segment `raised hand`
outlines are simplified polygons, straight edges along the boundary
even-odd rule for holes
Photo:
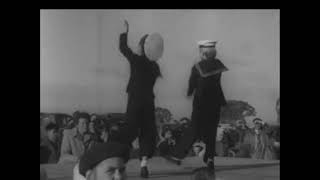
[[[124,22],[125,29],[126,31],[124,32],[128,32],[129,30],[129,25],[126,19]]]

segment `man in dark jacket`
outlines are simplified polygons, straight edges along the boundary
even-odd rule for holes
[[[158,65],[155,60],[151,60],[147,57],[144,46],[145,42],[147,41],[148,35],[144,35],[139,42],[139,46],[140,50],[139,54],[134,53],[128,46],[127,41],[129,26],[126,20],[125,25],[126,31],[120,35],[120,46],[119,44],[120,51],[126,58],[130,64],[130,79],[127,87],[128,99],[127,110],[126,114],[127,118],[127,124],[119,131],[118,135],[112,137],[110,141],[117,141],[129,145],[138,137],[140,150],[141,170],[141,177],[146,178],[150,175],[147,168],[147,160],[153,156],[156,148],[156,144],[157,130],[155,120],[155,114],[154,95],[153,88],[157,79],[160,75],[160,70]]]
[[[193,143],[198,139],[202,140],[206,145],[206,152],[202,160],[207,164],[209,168],[214,169],[214,164],[215,144],[217,129],[220,117],[220,107],[227,104],[220,84],[221,73],[228,70],[227,69],[220,60],[216,59],[216,51],[215,46],[216,42],[208,41],[201,41],[199,45],[201,61],[197,63],[192,67],[191,74],[189,81],[189,87],[187,95],[191,97],[194,93],[193,108],[190,127],[187,129],[182,138],[184,140],[177,144],[169,160],[179,165],[181,163],[181,159],[185,158],[189,149],[191,148]]]
[[[59,145],[58,140],[59,136],[58,131],[59,128],[57,124],[53,123],[49,123],[45,128],[46,136],[42,139],[42,143],[40,145],[40,163],[45,163],[54,164],[58,162],[60,154],[59,149]]]

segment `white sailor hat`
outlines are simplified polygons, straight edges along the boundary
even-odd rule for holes
[[[198,41],[198,46],[201,47],[215,47],[217,42],[218,41],[206,40],[200,40],[202,41]]]

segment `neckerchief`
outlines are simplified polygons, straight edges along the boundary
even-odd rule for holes
[[[220,60],[216,59],[212,60],[203,60],[197,63],[195,66],[199,73],[201,77],[207,77],[223,72],[228,70],[225,66]]]

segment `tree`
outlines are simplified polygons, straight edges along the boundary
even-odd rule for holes
[[[232,123],[237,120],[241,119],[242,121],[247,116],[255,116],[256,114],[255,108],[248,103],[243,101],[237,100],[228,100],[226,106],[222,107],[220,117],[221,120],[220,121],[224,123]]]

